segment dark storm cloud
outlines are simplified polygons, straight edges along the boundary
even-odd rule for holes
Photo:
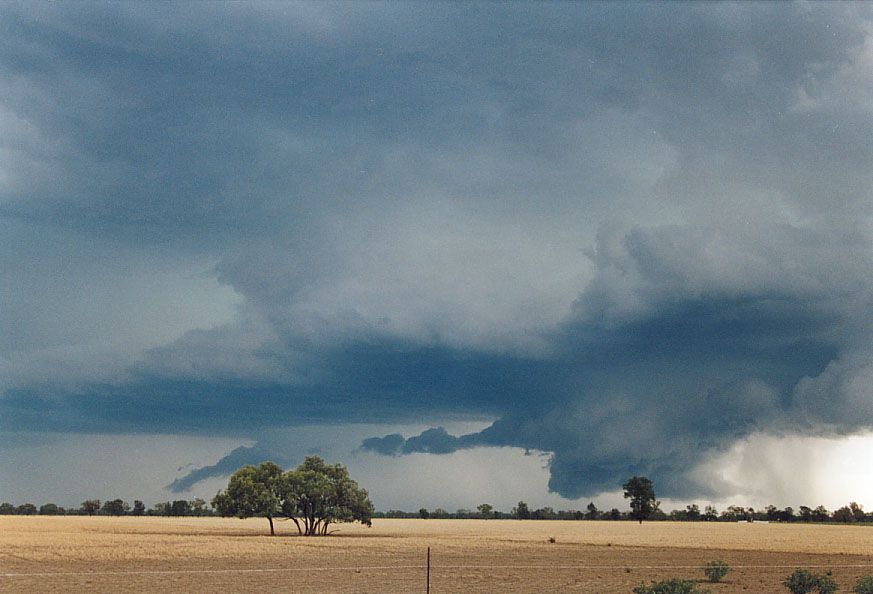
[[[289,466],[289,461],[280,458],[276,459],[275,452],[256,446],[252,447],[242,446],[233,450],[225,456],[216,464],[199,468],[194,470],[182,477],[175,480],[166,487],[174,493],[183,493],[199,482],[214,477],[228,476],[243,465],[250,464],[255,465],[266,460],[272,460],[281,466]]]
[[[435,5],[283,3],[243,5],[3,5],[0,48],[0,218],[0,264],[12,272],[0,313],[0,422],[4,427],[72,431],[216,432],[254,437],[265,428],[301,423],[440,422],[454,418],[498,419],[480,433],[456,436],[436,427],[407,439],[397,434],[366,440],[361,448],[390,455],[449,452],[478,446],[510,446],[551,452],[551,489],[571,497],[613,488],[630,472],[653,475],[667,495],[705,491],[689,472],[705,455],[755,431],[845,433],[870,426],[872,373],[867,316],[871,302],[870,189],[873,185],[873,47],[870,8],[859,4],[465,4]],[[173,484],[179,490],[255,457],[289,456],[263,444],[242,450]],[[156,312],[178,312],[157,333]],[[110,296],[94,305],[89,296],[96,286]],[[213,311],[195,320],[185,312]]]

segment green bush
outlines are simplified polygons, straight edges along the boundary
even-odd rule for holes
[[[649,586],[643,584],[633,589],[633,594],[708,594],[708,592],[698,589],[694,581],[672,578],[674,579],[665,580],[658,582],[654,582]]]
[[[838,585],[834,578],[828,575],[820,575],[819,578],[819,582],[817,588],[817,594],[832,594],[836,592],[838,588]]]
[[[729,565],[723,561],[719,560],[715,560],[708,563],[704,566],[704,572],[706,576],[711,583],[718,583],[725,577],[730,570]]]
[[[832,594],[837,591],[838,586],[835,580],[831,577],[827,575],[813,573],[807,570],[797,569],[790,575],[786,579],[783,583],[792,594]]]
[[[873,594],[873,575],[866,576],[862,576],[858,581],[852,591],[857,594]]]

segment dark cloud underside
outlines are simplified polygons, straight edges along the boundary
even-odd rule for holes
[[[531,4],[259,3],[242,5],[8,4],[0,8],[0,408],[0,428],[8,431],[213,433],[254,439],[276,427],[329,423],[432,424],[421,435],[372,437],[361,448],[390,456],[508,446],[550,452],[551,489],[571,498],[614,488],[631,472],[651,475],[666,496],[714,491],[689,471],[707,455],[753,433],[846,433],[870,427],[873,420],[870,302],[873,159],[873,12],[865,4]],[[256,457],[295,458],[262,440],[172,484],[177,492]],[[494,420],[481,432],[455,436],[438,426],[454,419]]]

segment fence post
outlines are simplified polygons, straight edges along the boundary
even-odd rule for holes
[[[431,551],[429,546],[427,549],[427,563],[426,586],[426,594],[430,594],[430,582],[431,560]]]

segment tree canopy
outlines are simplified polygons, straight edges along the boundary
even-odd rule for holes
[[[222,516],[235,516],[240,518],[257,517],[266,517],[269,521],[271,535],[275,535],[273,519],[281,510],[280,489],[282,484],[283,470],[273,462],[263,462],[258,466],[246,465],[237,470],[230,478],[227,489],[223,492],[219,491],[213,499],[212,504]]]
[[[310,456],[296,468],[285,472],[273,462],[263,462],[258,467],[244,466],[232,475],[226,490],[217,494],[212,503],[222,516],[253,517],[266,517],[270,523],[271,535],[276,535],[272,518],[283,517],[292,520],[297,527],[299,534],[308,536],[327,535],[331,524],[357,521],[369,526],[374,510],[366,490],[361,488],[350,476],[347,469],[341,465],[329,465],[318,456]]]
[[[630,499],[631,512],[632,517],[641,523],[644,519],[648,518],[657,507],[653,485],[651,480],[645,477],[640,477],[634,476],[623,485],[624,493],[624,497]]]

